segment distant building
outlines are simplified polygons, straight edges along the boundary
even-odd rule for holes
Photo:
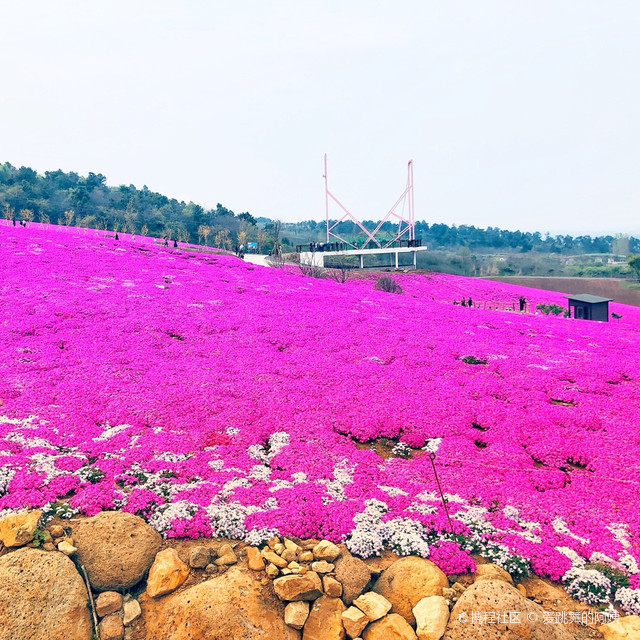
[[[573,318],[608,322],[609,318],[609,303],[612,299],[602,297],[589,294],[576,294],[578,295],[567,296],[568,300],[568,306],[570,314]]]

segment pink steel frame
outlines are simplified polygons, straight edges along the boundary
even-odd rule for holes
[[[349,242],[333,231],[338,224],[349,217],[363,232],[368,237],[360,249],[364,249],[370,243],[378,248],[387,248],[404,237],[409,240],[415,240],[415,223],[413,177],[413,161],[408,161],[407,180],[406,188],[374,230],[373,232],[368,231],[362,224],[328,189],[327,156],[325,153],[324,161],[325,202],[326,214],[326,241],[330,242],[334,238],[356,249],[355,245]],[[382,227],[384,223],[392,217],[398,219],[398,228],[394,237],[383,245],[375,236]],[[344,213],[340,219],[331,224],[329,218],[329,205],[330,199],[334,201]],[[397,207],[401,207],[401,214],[396,211]],[[405,217],[405,207],[408,211]]]

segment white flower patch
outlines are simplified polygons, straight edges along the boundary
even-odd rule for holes
[[[554,548],[559,552],[568,557],[572,564],[572,569],[584,569],[586,562],[579,554],[572,549],[568,547],[562,546],[558,546]]]
[[[332,499],[339,501],[343,501],[347,498],[344,492],[344,487],[353,482],[353,472],[355,467],[349,465],[347,460],[345,459],[335,465],[333,473],[335,479],[331,480],[320,480],[319,482],[326,485],[327,492]]]
[[[271,473],[271,469],[264,465],[254,465],[250,471],[248,477],[253,479],[267,481],[270,477]]]
[[[552,525],[553,529],[557,532],[568,536],[584,544],[588,544],[590,542],[589,539],[583,538],[575,534],[569,529],[567,524],[558,516],[552,521]]]
[[[629,539],[630,535],[628,530],[628,526],[624,523],[613,523],[606,527],[612,534],[614,538],[623,548],[627,549],[631,548],[631,543]]]
[[[267,463],[285,447],[289,444],[290,438],[289,434],[285,432],[275,432],[269,437],[267,445],[263,446],[258,444],[251,445],[248,449],[249,456],[254,459],[259,460],[264,463]]]
[[[262,528],[253,530],[247,533],[245,537],[245,541],[249,544],[257,547],[262,545],[266,542],[273,537],[278,535],[278,530],[274,528]]]
[[[407,496],[408,494],[407,492],[397,487],[387,486],[380,486],[379,488],[386,493],[391,497],[403,496]]]
[[[252,483],[246,478],[236,478],[227,481],[223,486],[220,495],[225,498],[229,496],[236,488],[247,488],[251,487]]]
[[[234,427],[229,426],[226,430],[226,434],[230,436],[233,436],[238,434],[240,430],[236,427]]]
[[[164,452],[154,456],[155,460],[173,463],[183,462],[191,458],[192,454],[189,453],[185,454],[179,454],[168,452]]]
[[[46,448],[53,448],[53,445],[46,439],[39,437],[27,437],[25,434],[17,432],[10,432],[5,437],[5,439],[22,445],[27,448],[43,447]]]
[[[414,499],[420,500],[424,502],[434,502],[439,500],[438,495],[434,492],[425,491],[416,495]]]
[[[428,515],[437,513],[437,507],[425,504],[413,504],[406,509],[409,511],[415,512],[422,515]]]
[[[116,425],[112,427],[107,424],[104,425],[104,429],[101,435],[92,439],[95,441],[103,441],[108,439],[130,427],[132,425],[126,424]]]
[[[246,515],[253,510],[259,510],[255,508],[251,510],[237,502],[224,502],[211,504],[205,509],[215,533],[216,537],[225,537],[233,539],[242,539],[247,535],[247,531],[244,522]]]
[[[624,587],[618,589],[615,595],[615,600],[626,614],[640,616],[640,589],[633,589]]]
[[[0,495],[3,495],[6,491],[9,485],[15,474],[15,470],[12,469],[8,466],[0,466]]]
[[[436,454],[438,450],[442,441],[442,438],[433,438],[427,440],[422,448],[425,451]]]
[[[640,568],[637,562],[633,556],[628,553],[623,553],[620,557],[618,562],[627,569],[628,572],[633,575],[640,573]]]
[[[185,500],[163,505],[156,509],[149,519],[149,523],[155,530],[164,535],[170,528],[173,521],[177,519],[184,520],[191,518],[195,514],[197,507]]]
[[[215,460],[211,460],[208,462],[208,466],[212,468],[215,471],[221,471],[224,467],[224,461],[221,459],[217,459]]]
[[[426,531],[423,525],[417,521],[405,518],[396,518],[385,523],[385,536],[387,544],[397,553],[404,556],[414,554],[424,558],[429,557],[429,546],[426,540],[427,536]]]

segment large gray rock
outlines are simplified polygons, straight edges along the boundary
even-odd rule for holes
[[[125,512],[101,512],[95,516],[71,522],[73,543],[77,548],[76,561],[79,566],[85,565],[92,587],[98,591],[129,589],[142,580],[149,569],[161,547],[162,539],[159,534],[139,517]]]
[[[341,583],[343,588],[342,599],[347,606],[351,605],[353,601],[362,593],[369,582],[370,578],[370,571],[365,562],[348,554],[343,553],[335,563],[335,577]]]
[[[90,640],[92,636],[92,625],[88,602],[88,595],[83,581],[72,561],[64,554],[47,552],[30,548],[23,548],[0,558],[0,640]]]
[[[511,640],[572,640],[572,634],[561,624],[544,623],[543,618],[543,608],[527,599],[515,588],[503,580],[485,579],[475,583],[464,591],[452,610],[447,629],[442,640],[503,640],[507,638]],[[505,615],[504,622],[495,622],[495,616]]]

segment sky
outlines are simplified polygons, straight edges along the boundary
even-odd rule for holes
[[[621,232],[640,235],[640,4],[635,0],[339,0],[198,0],[0,1],[0,54],[2,74],[0,97],[0,161],[37,169],[103,173],[110,185],[133,184],[212,208],[219,202],[235,211],[290,221],[325,219],[323,156],[327,153],[329,189],[359,219],[381,219],[406,187],[407,162],[413,159],[416,220],[578,235]],[[331,206],[330,217],[342,215]]]

